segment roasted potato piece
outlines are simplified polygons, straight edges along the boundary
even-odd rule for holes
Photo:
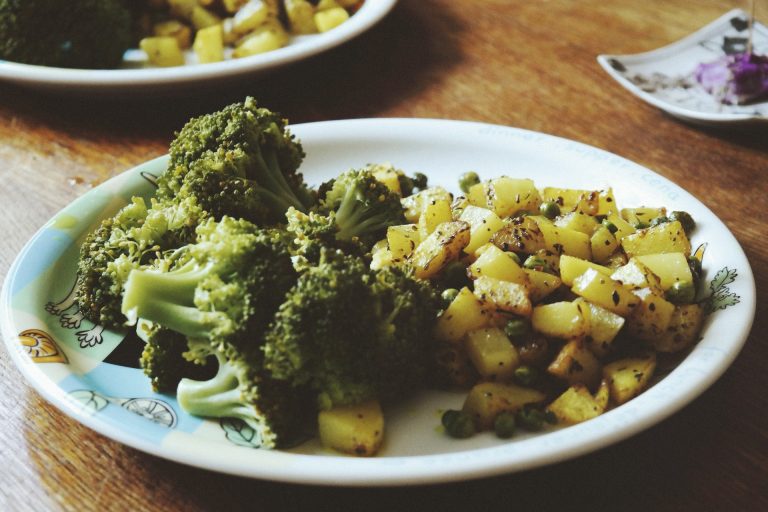
[[[487,430],[492,428],[495,418],[502,412],[516,412],[526,405],[539,403],[545,400],[546,395],[540,391],[515,385],[492,382],[482,382],[474,386],[467,395],[462,409],[472,416],[478,430]]]
[[[544,237],[535,220],[532,217],[526,216],[514,218],[504,227],[499,230],[491,237],[490,242],[505,251],[530,254],[546,249]]]
[[[571,289],[573,292],[589,301],[624,317],[628,316],[641,300],[620,284],[594,269],[589,269],[575,279]]]
[[[601,364],[589,349],[586,343],[581,339],[574,339],[565,344],[547,369],[548,373],[566,382],[571,385],[582,384],[591,387],[596,386],[600,380],[601,376]]]
[[[504,281],[487,276],[482,276],[474,281],[474,293],[481,301],[486,302],[497,309],[526,317],[531,315],[532,306],[529,296],[528,288],[524,285],[508,281]]]
[[[503,221],[491,210],[470,205],[463,209],[459,219],[470,224],[470,231],[471,235],[470,242],[464,250],[468,254],[474,253],[476,249],[489,242],[492,236],[504,226]]]
[[[513,255],[505,252],[493,245],[488,244],[482,248],[476,261],[468,267],[469,275],[475,279],[485,276],[520,284],[528,284],[527,276],[523,269],[518,265]]]
[[[665,332],[649,340],[648,341],[653,348],[660,352],[675,352],[686,348],[693,344],[699,337],[704,317],[704,312],[703,307],[699,304],[684,304],[676,307]]]
[[[468,332],[489,325],[491,314],[486,304],[479,300],[469,288],[463,287],[458,294],[437,320],[434,334],[437,340],[455,343],[460,342]]]
[[[534,330],[546,336],[564,339],[570,339],[584,337],[589,331],[589,309],[583,304],[572,302],[563,301],[534,307],[531,319],[531,324]]]
[[[691,244],[679,220],[660,224],[638,231],[633,234],[625,236],[621,241],[622,247],[629,257],[665,253],[674,253],[679,252],[688,257],[691,252]]]
[[[511,378],[515,369],[519,364],[519,356],[517,350],[503,331],[498,328],[483,328],[469,332],[466,336],[465,343],[466,352],[475,369],[484,379],[505,381]]]
[[[346,453],[359,456],[374,456],[381,446],[384,435],[384,417],[378,401],[373,400],[356,405],[336,407],[332,409],[320,411],[318,417],[318,432],[321,443],[325,446]]]
[[[556,415],[559,423],[570,425],[582,422],[597,417],[605,411],[605,405],[595,398],[585,386],[577,384],[570,387],[549,405],[547,409]]]
[[[449,263],[457,259],[470,240],[470,228],[468,224],[462,221],[450,221],[441,224],[425,239],[416,247],[410,261],[416,278],[427,279],[436,275]]]
[[[633,398],[646,388],[655,370],[656,364],[656,358],[654,353],[646,357],[630,358],[621,359],[605,365],[603,368],[603,376],[609,388],[611,400],[618,405],[622,404]]]

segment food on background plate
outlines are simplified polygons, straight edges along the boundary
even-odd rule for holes
[[[721,103],[733,105],[742,105],[762,99],[768,96],[768,56],[745,52],[724,56],[713,62],[699,64],[694,73],[697,82],[710,94],[716,97]]]
[[[703,250],[692,253],[689,237],[696,225],[687,213],[655,207],[619,208],[611,191],[539,187],[532,180],[500,176],[484,181],[471,172],[461,180],[462,196],[428,184],[423,173],[411,176],[389,164],[369,164],[344,171],[317,187],[308,186],[299,170],[305,153],[280,116],[248,100],[189,121],[171,144],[169,162],[153,197],[137,197],[86,237],[78,264],[78,303],[88,319],[112,329],[134,328],[145,344],[140,364],[156,391],[175,394],[183,410],[197,416],[240,419],[255,430],[264,448],[286,448],[316,435],[325,446],[352,455],[373,456],[385,442],[387,408],[424,388],[439,386],[467,391],[463,410],[444,412],[441,420],[448,435],[464,438],[479,430],[494,430],[499,437],[509,438],[517,428],[537,430],[550,423],[566,425],[584,421],[631,399],[649,386],[659,359],[690,347],[698,338],[704,311],[695,298]]]

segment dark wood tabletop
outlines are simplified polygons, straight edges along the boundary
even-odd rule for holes
[[[630,95],[601,70],[595,59],[599,53],[637,53],[676,41],[736,6],[723,0],[612,0],[526,2],[510,0],[401,0],[390,15],[368,32],[334,50],[264,76],[160,97],[101,97],[47,93],[0,84],[0,280],[25,243],[55,212],[108,178],[167,151],[170,140],[187,119],[251,95],[296,123],[363,117],[418,117],[472,120],[524,128],[573,139],[628,158],[680,184],[713,211],[736,236],[750,260],[757,285],[757,316],[744,349],[728,371],[707,391],[672,417],[625,441],[572,460],[524,472],[471,481],[421,487],[371,488],[318,487],[268,482],[223,475],[166,461],[114,442],[86,428],[43,400],[24,380],[3,348],[0,352],[0,510],[276,510],[540,510],[747,511],[768,510],[768,312],[766,290],[768,286],[768,128],[702,128],[682,123]],[[768,17],[768,5],[758,3],[758,17]]]

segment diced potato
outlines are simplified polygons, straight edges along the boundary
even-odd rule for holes
[[[490,316],[488,309],[473,293],[469,288],[465,287],[460,290],[458,294],[437,320],[434,334],[436,339],[453,343],[459,343],[468,332],[487,326]]]
[[[315,21],[315,8],[308,0],[284,0],[285,10],[292,32],[298,34],[309,34],[318,32],[318,27]]]
[[[609,188],[605,190],[601,190],[598,195],[598,209],[595,215],[606,216],[612,213],[618,213],[619,211],[612,189]]]
[[[460,221],[452,221],[443,223],[416,247],[410,261],[416,277],[422,279],[427,279],[436,275],[449,263],[457,259],[470,240],[470,229],[467,223]]]
[[[503,251],[494,245],[488,244],[483,246],[479,256],[468,268],[470,276],[475,279],[482,276],[486,276],[523,285],[528,284],[527,276],[523,269],[517,263],[511,254]]]
[[[640,301],[627,318],[627,324],[626,329],[632,336],[645,341],[652,342],[664,333],[667,329],[670,323],[675,310],[675,305],[669,302],[649,288],[645,288],[633,291],[634,295],[640,298]]]
[[[614,234],[618,241],[621,241],[623,238],[636,232],[636,230],[633,226],[628,223],[616,213],[612,213],[607,215],[606,219],[614,225],[618,229]]]
[[[222,26],[220,24],[202,29],[197,31],[193,48],[199,63],[209,63],[222,61],[224,58],[224,51]]]
[[[247,0],[221,0],[222,5],[228,13],[233,13],[237,11],[241,7],[249,1]]]
[[[651,221],[656,218],[666,215],[666,208],[657,208],[639,207],[637,208],[626,208],[621,210],[621,217],[631,225],[635,226],[640,225],[649,226]]]
[[[371,262],[370,267],[374,270],[378,270],[396,263],[393,254],[389,248],[386,240],[381,240],[374,245],[371,250]],[[397,262],[399,265],[400,261]]]
[[[596,215],[599,208],[599,192],[595,191],[572,189],[564,189],[551,187],[547,187],[542,190],[542,201],[553,201],[557,203],[563,212],[577,211],[591,215]]]
[[[376,164],[367,166],[371,171],[373,175],[377,180],[385,185],[392,192],[399,195],[402,195],[402,187],[401,189],[399,174],[396,168],[390,164]]]
[[[262,25],[268,20],[270,13],[270,8],[263,0],[249,0],[233,15],[233,30],[239,34],[246,34],[256,29]]]
[[[558,423],[566,425],[573,425],[596,417],[603,413],[606,408],[589,391],[584,385],[572,385],[548,406],[548,410],[552,412],[558,420]]]
[[[531,319],[531,323],[534,330],[546,336],[565,339],[584,337],[589,331],[589,309],[582,304],[571,302],[563,301],[534,307]]]
[[[194,7],[191,14],[190,21],[195,29],[201,29],[216,25],[221,23],[221,18],[211,11],[199,5]]]
[[[320,10],[325,10],[333,8],[336,8],[342,6],[335,0],[319,0],[317,3],[317,9]]]
[[[545,249],[537,251],[532,255],[544,261],[546,265],[555,272],[559,274],[560,272],[560,261],[561,255]]]
[[[594,216],[588,215],[578,211],[565,214],[554,221],[554,224],[559,227],[581,232],[591,236],[598,224]]]
[[[516,217],[492,236],[490,242],[505,251],[509,251],[530,254],[546,249],[546,245],[544,237],[538,225],[532,216]]]
[[[491,210],[484,208],[468,205],[463,210],[459,218],[470,225],[470,231],[471,235],[470,242],[464,250],[468,254],[474,253],[477,248],[489,242],[491,236],[504,226],[503,221]]]
[[[177,40],[175,37],[167,36],[162,37],[151,37],[143,38],[139,44],[140,49],[146,53],[151,64],[160,67],[167,67],[183,65],[185,61]]]
[[[437,348],[435,352],[436,359],[437,375],[441,382],[449,386],[453,386],[466,389],[475,384],[479,379],[479,375],[468,355],[467,356],[465,345],[458,343],[441,343]]]
[[[635,258],[633,258],[626,264],[614,270],[610,276],[613,280],[620,282],[624,286],[630,289],[650,288],[659,295],[663,295],[663,291],[660,280],[648,267]]]
[[[326,32],[340,25],[349,19],[349,13],[344,8],[336,7],[316,12],[314,15],[314,21],[319,32]]]
[[[157,23],[153,26],[153,32],[154,36],[162,37],[167,36],[174,37],[176,38],[181,49],[186,49],[190,47],[192,43],[192,32],[190,27],[177,20],[169,20]]]
[[[691,244],[682,226],[679,221],[673,221],[660,224],[639,231],[631,235],[624,237],[621,241],[622,247],[629,257],[653,254],[682,252],[686,257],[690,255],[691,249]]]
[[[592,353],[599,357],[604,357],[610,353],[612,349],[612,343],[626,322],[624,318],[604,308],[586,301],[584,301],[590,312],[590,325],[589,334],[586,339],[587,344]],[[575,302],[583,300],[578,298]]]
[[[606,226],[599,226],[594,232],[590,239],[592,258],[596,263],[606,263],[619,246],[619,244],[616,238]]]
[[[232,53],[233,58],[241,58],[266,52],[278,49],[285,45],[288,40],[288,35],[280,25],[276,23],[274,24],[266,24],[248,35],[237,44]]]
[[[500,310],[516,314],[522,316],[530,316],[532,305],[528,295],[529,293],[528,288],[524,285],[513,282],[504,281],[487,276],[481,276],[474,281],[474,294],[479,299]]]
[[[575,279],[583,274],[589,269],[593,269],[609,277],[611,273],[609,268],[605,267],[577,257],[566,255],[562,255],[559,259],[559,263],[560,277],[565,285],[572,286]]]
[[[668,326],[665,332],[649,341],[651,346],[656,350],[660,352],[675,352],[686,348],[693,344],[699,338],[704,317],[704,312],[703,307],[699,304],[684,304],[676,307]]]
[[[571,290],[578,295],[593,303],[598,305],[626,318],[641,300],[620,284],[594,269],[589,269],[575,280]]]
[[[533,217],[534,218],[544,238],[546,249],[557,254],[566,254],[578,257],[587,260],[591,260],[591,248],[590,237],[583,233],[569,229],[557,227],[548,219],[542,216]]]
[[[550,273],[529,269],[523,269],[528,279],[529,297],[532,303],[538,303],[552,293],[559,289],[562,283],[560,278]]]
[[[423,209],[418,222],[419,231],[419,235],[422,240],[426,239],[439,225],[445,222],[449,222],[453,220],[451,208],[451,202],[445,199],[436,199],[426,203]]]
[[[325,446],[345,453],[360,456],[374,456],[381,446],[384,435],[384,416],[378,401],[373,400],[356,405],[335,407],[329,410],[320,410],[318,417],[318,432],[321,443]]]
[[[601,364],[589,349],[583,339],[573,339],[566,343],[555,358],[550,364],[547,369],[548,373],[566,382],[571,385],[580,384],[592,387],[597,385],[601,377]]]
[[[594,395],[595,400],[599,407],[604,411],[608,408],[609,403],[610,399],[610,389],[606,380],[603,378],[597,391]]]
[[[655,370],[656,364],[656,359],[654,354],[649,356],[640,358],[626,358],[607,364],[603,367],[603,376],[606,381],[610,391],[611,400],[618,405],[622,404],[635,397],[646,388],[650,381]]]
[[[166,0],[171,13],[175,17],[179,17],[183,19],[190,20],[194,9],[199,5],[198,0]]]
[[[412,223],[417,223],[426,204],[432,201],[443,199],[449,201],[449,203],[453,200],[453,196],[448,191],[441,187],[430,187],[402,199],[401,203],[404,209],[404,213],[407,220]]]
[[[650,254],[638,256],[635,258],[646,266],[659,278],[662,289],[666,291],[676,283],[693,283],[693,277],[687,259],[683,253],[675,252],[663,254]]]
[[[511,378],[515,369],[519,364],[519,358],[517,350],[503,331],[498,328],[484,328],[469,332],[466,336],[465,345],[468,356],[477,371],[483,378],[503,381]]]
[[[517,179],[504,176],[490,180],[485,183],[485,192],[488,202],[489,207],[501,218],[509,217],[523,211],[537,211],[541,203],[541,197],[532,180],[528,179]]]
[[[391,226],[387,228],[387,241],[389,249],[395,262],[401,262],[411,256],[420,241],[420,235],[416,224],[404,224],[406,225]]]
[[[467,395],[462,409],[472,416],[479,431],[492,429],[495,418],[502,412],[516,412],[526,405],[539,403],[546,399],[546,395],[540,391],[509,384],[494,382],[482,382],[474,386]]]
[[[471,186],[467,193],[467,199],[470,204],[476,206],[486,208],[490,207],[486,193],[486,189],[485,184],[481,183],[476,184]]]

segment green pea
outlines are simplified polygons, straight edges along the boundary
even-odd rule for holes
[[[686,234],[689,235],[695,228],[696,224],[694,220],[690,214],[684,211],[674,211],[669,214],[669,218],[672,222],[676,220],[680,222]]]
[[[551,272],[551,268],[547,262],[547,261],[540,257],[531,255],[527,258],[523,264],[524,268],[546,272]]]
[[[555,413],[550,410],[545,410],[544,415],[544,420],[549,424],[554,425],[558,423],[558,419]]]
[[[475,432],[475,426],[471,415],[463,411],[453,410],[447,410],[442,414],[441,422],[447,434],[451,437],[461,439],[470,438]]]
[[[676,304],[691,304],[695,299],[695,288],[692,282],[675,282],[665,293],[667,300]]]
[[[454,288],[449,288],[444,290],[441,294],[441,298],[445,307],[447,307],[451,304],[460,291]]]
[[[513,339],[517,339],[526,337],[530,334],[531,330],[530,326],[526,320],[519,318],[514,318],[509,321],[506,325],[504,329],[505,333],[509,338]]]
[[[541,410],[533,408],[524,408],[519,410],[516,416],[517,424],[523,428],[530,431],[538,431],[542,429],[545,421],[545,415]]]
[[[561,213],[559,205],[553,201],[544,201],[540,206],[540,213],[546,217],[550,219],[554,219]]]
[[[618,231],[618,227],[612,222],[607,219],[602,220],[602,225],[606,227],[612,234],[614,234]]]
[[[511,437],[514,435],[516,428],[515,415],[510,412],[501,412],[496,417],[494,421],[494,430],[498,438],[506,439]]]
[[[539,373],[537,369],[526,365],[522,365],[515,369],[513,373],[514,378],[521,384],[525,386],[528,386],[534,383],[539,377]]]
[[[459,183],[460,188],[464,193],[468,193],[470,188],[474,185],[480,183],[480,179],[478,173],[471,171],[465,173],[460,176]]]

